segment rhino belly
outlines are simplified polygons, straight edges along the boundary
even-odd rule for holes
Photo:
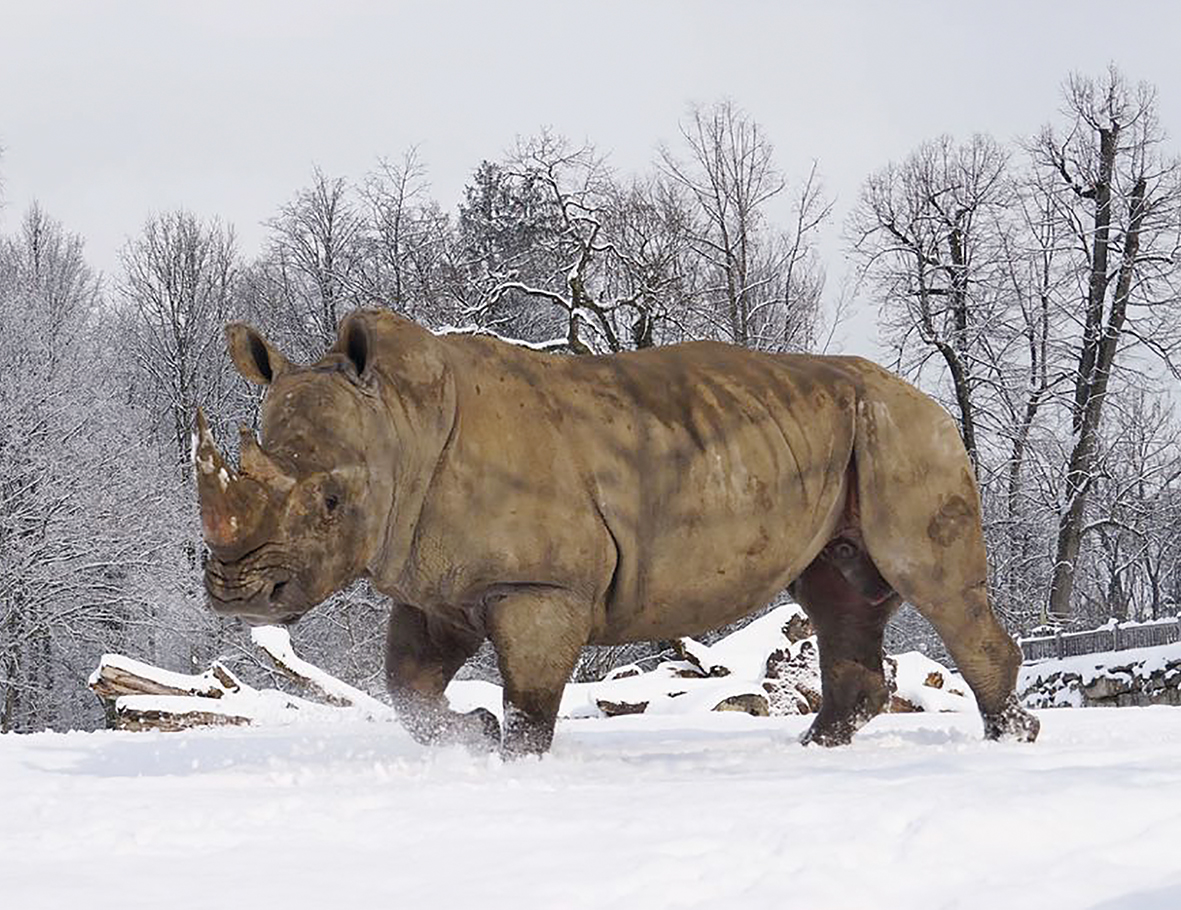
[[[832,535],[843,494],[843,470],[817,471],[807,483],[787,472],[775,480],[760,474],[755,483],[740,472],[730,472],[727,479],[740,478],[741,486],[712,484],[700,472],[686,471],[675,494],[666,490],[637,521],[635,534],[614,534],[620,552],[602,637],[606,641],[648,640],[701,633],[741,617],[769,602],[805,569]]]

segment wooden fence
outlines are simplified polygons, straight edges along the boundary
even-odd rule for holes
[[[1078,632],[1061,632],[1055,635],[1026,638],[1018,640],[1026,662],[1048,659],[1070,657],[1094,653],[1164,645],[1181,642],[1181,615],[1175,618],[1138,623],[1110,623],[1097,629]]]

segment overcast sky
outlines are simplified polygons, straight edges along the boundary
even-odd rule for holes
[[[1147,80],[1159,88],[1162,120],[1173,136],[1181,135],[1181,2],[965,2],[736,2],[350,2],[64,2],[0,0],[0,178],[3,182],[0,230],[11,230],[33,198],[85,239],[91,262],[109,274],[118,271],[118,250],[152,212],[180,207],[233,223],[246,255],[257,252],[265,219],[307,182],[314,163],[331,176],[361,177],[379,156],[396,157],[415,143],[427,164],[435,198],[452,210],[473,168],[545,124],[576,141],[591,140],[624,172],[645,169],[660,141],[674,141],[688,102],[732,98],[764,126],[789,177],[802,176],[814,158],[839,206],[824,243],[832,288],[842,272],[839,223],[866,175],[939,133],[989,132],[1005,142],[1030,133],[1059,114],[1061,84],[1071,70],[1097,75],[1112,61],[1132,80]],[[854,328],[844,346],[868,351],[867,330]]]

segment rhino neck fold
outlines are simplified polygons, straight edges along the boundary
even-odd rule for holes
[[[389,468],[392,488],[381,544],[366,568],[377,589],[396,598],[411,582],[414,571],[414,555],[418,544],[417,535],[427,497],[442,467],[444,454],[451,445],[458,423],[457,391],[449,366],[440,358],[441,371],[438,381],[428,385],[400,383],[396,378],[382,384],[382,402],[395,436],[393,443],[396,453]]]

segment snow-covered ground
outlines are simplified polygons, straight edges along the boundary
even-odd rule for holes
[[[511,763],[453,748],[419,748],[397,726],[348,720],[282,727],[224,728],[170,734],[105,732],[0,737],[0,905],[6,908],[367,908],[561,910],[565,908],[807,908],[813,910],[900,908],[1176,909],[1181,900],[1181,708],[1044,710],[1042,739],[1035,745],[982,743],[978,718],[966,713],[879,716],[849,748],[827,751],[795,744],[809,717],[756,718],[740,714],[652,715],[562,721],[552,755]]]

